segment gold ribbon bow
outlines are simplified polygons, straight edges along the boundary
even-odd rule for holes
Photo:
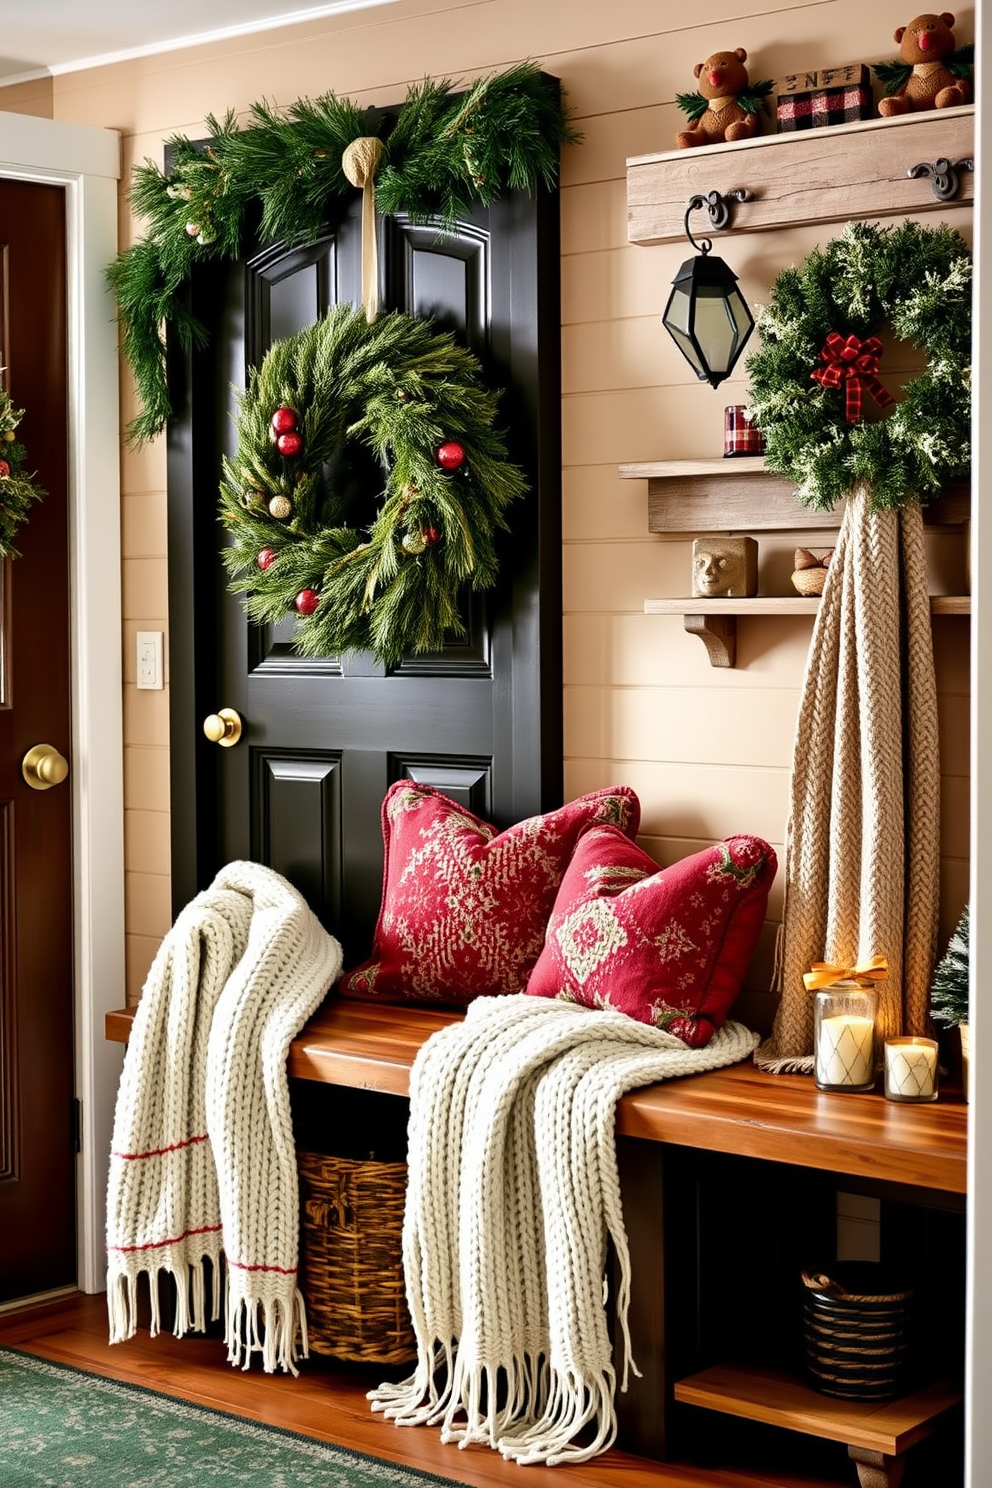
[[[863,987],[873,982],[887,979],[888,973],[887,959],[883,956],[875,956],[868,960],[859,962],[852,966],[846,966],[823,962],[815,962],[809,972],[804,973],[803,978],[807,991],[815,991],[843,980],[853,980]]]
[[[367,322],[371,324],[378,312],[378,262],[375,207],[375,175],[385,147],[379,137],[357,137],[345,150],[342,157],[342,168],[349,182],[363,191],[362,218],[362,296]]]
[[[845,414],[847,423],[859,422],[861,415],[863,389],[871,395],[879,407],[886,407],[894,402],[892,395],[884,388],[877,376],[882,345],[878,337],[872,336],[863,341],[853,334],[844,339],[836,330],[828,334],[819,358],[828,365],[814,368],[810,376],[826,388],[837,387],[843,382],[845,390]]]

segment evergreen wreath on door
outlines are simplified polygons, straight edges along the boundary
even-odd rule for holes
[[[493,425],[498,395],[485,387],[476,357],[425,321],[392,311],[369,322],[362,312],[341,304],[309,328],[274,343],[238,401],[236,454],[224,463],[220,513],[233,542],[222,551],[236,592],[245,593],[248,617],[258,624],[297,618],[292,645],[302,655],[337,655],[358,650],[371,650],[382,663],[393,666],[408,654],[439,651],[449,637],[463,632],[458,602],[466,586],[483,590],[495,582],[497,563],[494,539],[508,504],[526,490],[522,473],[508,461],[503,438]],[[348,525],[348,514],[329,474],[333,458],[352,440],[371,449],[386,470],[381,503],[372,525],[364,531]]]

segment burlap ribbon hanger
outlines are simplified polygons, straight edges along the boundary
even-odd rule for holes
[[[342,168],[349,182],[363,191],[362,212],[362,304],[369,324],[376,318],[379,307],[378,260],[375,196],[375,176],[384,151],[383,142],[374,135],[356,138],[345,150],[342,157]]]

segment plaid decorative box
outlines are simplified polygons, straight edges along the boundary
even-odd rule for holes
[[[775,83],[777,127],[781,133],[865,120],[874,117],[873,95],[867,66],[863,64],[848,65],[790,74]]]

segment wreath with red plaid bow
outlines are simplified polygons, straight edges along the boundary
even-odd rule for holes
[[[933,499],[947,481],[966,477],[970,466],[971,254],[962,236],[945,225],[930,229],[908,221],[892,228],[852,223],[841,236],[811,254],[803,265],[782,271],[773,284],[768,304],[755,312],[761,345],[746,362],[750,381],[748,415],[764,434],[766,469],[791,478],[802,505],[828,511],[860,484],[877,510]],[[924,371],[912,376],[900,343],[917,348],[928,358]]]

